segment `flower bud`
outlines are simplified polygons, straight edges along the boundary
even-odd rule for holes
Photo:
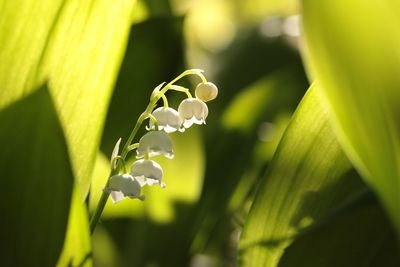
[[[214,84],[210,82],[205,82],[207,83],[199,83],[196,88],[195,90],[195,94],[197,98],[205,102],[211,101],[212,100],[216,98],[218,94],[218,89],[215,84]]]

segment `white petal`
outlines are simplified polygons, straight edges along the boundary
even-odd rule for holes
[[[128,181],[134,178],[131,175],[127,174],[118,174],[111,177],[108,185],[108,189],[109,189],[112,191],[121,191],[122,189],[125,186],[127,179]]]
[[[178,110],[181,116],[184,120],[183,126],[188,129],[193,123],[198,124],[205,124],[205,120],[208,115],[208,108],[206,104],[202,101],[198,99],[194,98],[188,98],[181,102],[181,103]]]
[[[152,185],[156,185],[160,183],[158,180],[151,179],[147,179],[147,185],[152,186]]]
[[[121,201],[123,197],[137,198],[141,197],[140,193],[141,189],[141,185],[140,184],[134,177],[129,174],[119,174],[111,177],[108,186],[107,190],[112,190],[111,195],[114,203]]]
[[[171,108],[167,107],[160,107],[155,110],[154,110],[152,114],[156,119],[160,130],[164,130],[168,133],[174,132],[180,129],[183,121],[178,112],[175,110]],[[148,129],[156,129],[152,120],[150,120]]]
[[[178,111],[183,120],[190,119],[192,116],[193,118],[193,109],[192,107],[194,98],[188,98],[184,100],[179,104]]]
[[[163,130],[167,133],[171,133],[177,131],[180,127],[177,128],[169,125],[165,125],[167,126],[163,127]]]
[[[146,184],[149,185],[159,184],[162,185],[163,183],[162,184],[163,171],[160,165],[156,162],[152,160],[150,160],[142,159],[135,162],[133,164],[131,168],[131,175],[135,177],[135,178],[140,184],[142,186]]]
[[[141,186],[139,182],[135,179],[132,176],[132,179],[128,182],[127,180],[125,187],[121,190],[122,192],[125,196],[129,196],[131,198],[139,198],[140,196]]]
[[[193,124],[192,120],[186,120],[183,125],[185,128],[188,128],[192,126]]]
[[[164,132],[160,131],[151,131],[146,134],[141,138],[139,142],[139,146],[137,150],[137,158],[143,158],[147,153],[150,157],[162,154],[167,157],[173,157],[173,147],[172,142],[168,135]]]
[[[196,102],[194,102],[193,108],[194,116],[199,120],[205,121],[206,118],[208,114],[208,108],[206,104],[200,100]]]
[[[135,177],[142,176],[149,178],[158,180],[162,179],[163,175],[163,171],[161,166],[156,162],[152,160],[142,159],[133,163],[131,169],[131,175]]]
[[[142,187],[147,184],[147,183],[146,179],[144,175],[140,175],[142,176],[134,176],[134,180],[135,178],[139,183],[141,187]]]
[[[119,191],[112,191],[110,195],[113,202],[115,204],[123,200],[125,197],[123,193]]]

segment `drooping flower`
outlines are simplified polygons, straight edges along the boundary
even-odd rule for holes
[[[165,185],[162,181],[163,173],[163,171],[160,165],[156,162],[152,160],[142,159],[133,163],[132,167],[131,168],[131,175],[135,177],[140,184],[141,186],[148,185],[153,185],[158,184],[162,187],[165,187]]]
[[[183,120],[184,120],[183,125],[185,128],[189,128],[193,123],[198,124],[205,124],[205,120],[208,115],[208,108],[206,104],[202,101],[200,99],[194,98],[187,98],[181,102],[178,108],[178,111]]]
[[[144,196],[140,194],[141,190],[141,186],[139,182],[132,175],[128,174],[118,174],[111,177],[108,186],[105,190],[111,191],[110,192],[113,203],[118,203],[126,197],[133,198],[131,199],[137,198],[144,201]]]
[[[163,155],[168,158],[173,158],[174,154],[173,153],[173,148],[172,141],[166,133],[162,131],[150,131],[143,136],[139,141],[139,145],[137,149],[137,158],[142,158],[146,155],[152,157],[158,155]]]
[[[158,123],[159,130],[163,130],[167,133],[171,133],[176,131],[178,130],[182,132],[186,129],[182,126],[183,121],[179,114],[175,109],[168,107],[159,107],[152,112],[152,114],[156,119]],[[156,128],[153,121],[151,120],[150,119],[149,124],[148,130],[153,130]]]
[[[217,86],[213,83],[209,82],[204,82],[206,83],[199,83],[196,88],[195,91],[195,93],[196,97],[204,102],[207,102],[212,100],[216,98],[218,94],[218,90]]]

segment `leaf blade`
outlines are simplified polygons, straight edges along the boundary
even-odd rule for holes
[[[79,184],[83,198],[88,192],[92,169],[99,142],[108,103],[125,47],[129,31],[131,10],[134,0],[110,1],[106,0],[98,1],[87,0],[81,1],[19,1],[0,1],[2,17],[0,21],[0,39],[3,40],[0,48],[0,81],[2,88],[0,95],[0,109],[6,107],[25,95],[31,92],[46,81],[49,85],[50,90],[65,133],[75,176]],[[21,8],[20,12],[15,11]]]
[[[352,179],[351,166],[341,149],[333,133],[327,118],[327,112],[321,104],[314,85],[312,85],[297,110],[280,143],[266,175],[262,180],[243,230],[240,243],[240,256],[243,266],[276,266],[286,247],[296,238],[297,234],[309,227],[328,214],[342,201],[361,188],[359,181]]]
[[[2,128],[0,135],[0,141],[2,145],[2,153],[0,153],[0,167],[2,171],[0,186],[6,191],[1,195],[0,208],[3,217],[0,223],[3,230],[1,241],[3,250],[2,262],[10,266],[51,266],[55,264],[61,250],[65,233],[73,182],[73,175],[63,134],[48,91],[45,86],[31,95],[0,111],[0,124]]]
[[[398,74],[400,70],[400,55],[399,51],[400,37],[398,30],[400,23],[396,12],[400,7],[397,1],[351,1],[336,1],[331,6],[325,3],[303,0],[302,4],[306,49],[306,61],[310,73],[319,83],[325,99],[329,107],[331,116],[339,139],[347,155],[372,188],[376,191],[400,232],[400,215],[398,211],[400,206],[400,128],[398,122],[400,115],[399,101],[400,97],[400,78]]]

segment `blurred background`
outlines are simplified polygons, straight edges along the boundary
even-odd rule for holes
[[[299,52],[299,19],[296,1],[220,0],[173,0],[169,1],[139,0],[131,17],[133,21],[128,44],[109,109],[95,168],[89,206],[94,209],[107,176],[109,156],[118,137],[128,136],[136,119],[146,106],[151,89],[163,81],[169,81],[187,68],[200,68],[204,70],[207,79],[217,84],[219,91],[218,98],[209,103],[209,116],[204,127],[192,127],[183,134],[177,133],[172,134],[175,148],[175,160],[157,159],[165,170],[167,188],[152,187],[145,191],[146,202],[124,200],[116,206],[109,201],[92,241],[95,266],[235,266],[240,232],[260,176],[264,173],[286,126],[294,110],[308,87]],[[177,92],[169,96],[174,100],[171,105],[176,109],[182,96]],[[193,89],[199,80],[184,80],[181,84]]]
[[[2,214],[0,243],[4,266],[88,266],[193,267],[276,266],[373,267],[400,266],[396,235],[377,197],[361,178],[342,150],[350,147],[339,143],[328,119],[326,104],[316,97],[316,85],[310,86],[304,66],[298,0],[122,0],[82,1],[28,0],[0,1],[0,167],[2,171],[0,209]],[[139,116],[147,105],[152,90],[162,82],[169,82],[185,70],[190,68],[203,69],[208,80],[219,87],[218,98],[207,103],[209,111],[206,125],[190,127],[183,133],[172,133],[175,159],[156,158],[164,170],[166,188],[144,188],[145,201],[126,199],[115,205],[109,200],[93,236],[88,231],[88,217],[95,209],[109,174],[111,153],[118,138],[126,140]],[[313,12],[309,29],[311,33],[320,26],[319,9],[322,5],[330,16],[332,36],[321,26],[317,36],[326,41],[320,50],[335,56],[336,43],[329,40],[346,40],[336,71],[343,75],[341,62],[351,62],[348,83],[358,82],[355,110],[375,101],[375,95],[362,94],[364,85],[395,80],[396,69],[382,61],[382,70],[371,83],[364,77],[375,74],[375,64],[363,64],[368,52],[380,60],[380,49],[376,50],[373,42],[358,54],[362,60],[352,60],[352,50],[361,36],[370,36],[361,23],[348,33],[336,25],[336,11],[326,4],[317,5],[305,0]],[[399,182],[384,166],[396,157],[386,151],[391,139],[380,151],[380,142],[390,130],[383,127],[378,131],[379,142],[370,141],[370,134],[365,132],[366,150],[372,154],[371,161],[380,163],[391,184],[378,175],[374,176],[386,189]],[[185,95],[177,92],[168,92],[169,105],[176,109]],[[192,91],[199,82],[197,77],[186,77],[178,82]],[[360,117],[348,116],[361,124],[370,119],[360,112]],[[355,10],[364,3],[360,0],[351,6]],[[321,57],[321,63],[330,67],[329,61]],[[348,8],[344,0],[336,8]],[[388,97],[397,110],[395,97]],[[397,92],[398,83],[393,82],[392,90]],[[399,168],[396,161],[391,165],[396,172]],[[380,112],[371,109],[371,118]],[[350,10],[345,18],[353,19]],[[146,132],[143,126],[138,137]],[[131,156],[127,165],[136,159]]]

